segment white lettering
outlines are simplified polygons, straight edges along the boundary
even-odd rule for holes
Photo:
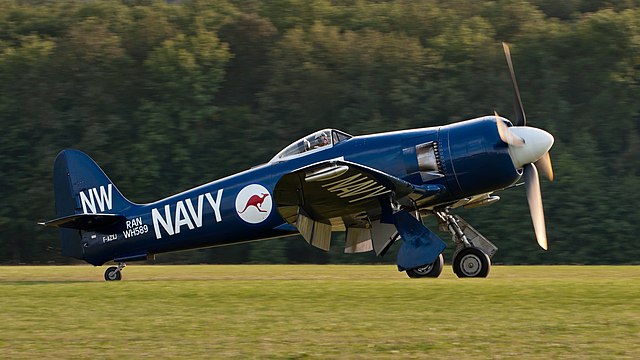
[[[85,193],[81,191],[80,194],[81,201],[84,213],[94,213],[95,215],[96,211],[97,213],[93,197],[93,193],[89,190],[89,198],[91,199],[87,199]],[[90,211],[86,210],[88,206]]]
[[[131,220],[127,220],[126,223],[127,230],[128,229],[130,229],[134,227],[141,226],[142,224],[142,218],[140,217],[138,217]]]
[[[94,197],[97,202],[99,208],[101,212],[105,212],[105,205],[108,210],[112,210],[112,184],[107,184],[107,190],[105,190],[104,186],[100,186],[100,195],[95,187],[92,189],[94,193]]]
[[[183,201],[178,201],[176,205],[175,224],[175,234],[180,233],[180,227],[184,225],[188,226],[190,230],[194,230],[194,226],[189,216],[188,215],[185,207]]]
[[[100,191],[96,188],[92,188],[87,190],[88,194],[88,198],[84,191],[80,191],[80,198],[82,207],[84,213],[97,213],[96,203],[101,212],[105,212],[105,209],[110,210],[112,209],[112,184],[107,184],[107,189],[103,186],[99,187]]]
[[[111,235],[103,236],[103,243],[111,242],[112,241],[117,240],[118,237],[117,234],[113,234]]]
[[[147,233],[149,229],[148,230],[148,225],[145,224],[143,225],[126,230],[123,231],[123,235],[125,238],[129,238],[135,236],[141,235]]]
[[[204,198],[206,198],[213,211],[216,223],[222,221],[220,208],[222,199],[223,189],[217,191],[215,201],[211,193],[200,194],[197,199],[197,209],[191,199],[180,200],[176,202],[174,217],[172,214],[170,205],[164,205],[164,215],[162,215],[158,209],[152,209],[152,217],[155,234],[157,239],[162,239],[162,234],[161,227],[169,236],[180,233],[182,226],[187,225],[190,231],[195,228],[199,228],[203,226],[203,212]],[[134,227],[142,224],[141,218],[130,221],[132,222],[127,221],[127,228],[132,230],[139,229]],[[125,237],[138,235],[133,232],[126,232]]]
[[[198,205],[197,213],[194,209],[191,199],[186,199],[185,201],[191,217],[195,223],[196,227],[198,227],[198,228],[202,226],[202,215],[203,203],[204,195],[202,194],[198,196],[198,200],[197,207]]]
[[[377,196],[391,192],[391,190],[387,189],[386,189],[382,186],[378,186],[380,187],[375,188],[373,192],[366,195],[362,197],[350,200],[348,201],[351,203],[355,202],[369,198],[375,197]]]
[[[365,175],[357,174],[348,178],[336,181],[328,184],[322,185],[324,187],[329,191],[336,194],[339,198],[346,198],[364,195],[357,198],[348,200],[351,203],[362,200],[384,194],[389,192],[392,190],[386,189],[383,185],[379,185],[375,180],[368,179]]]
[[[165,217],[161,216],[157,209],[152,209],[152,217],[156,238],[160,239],[162,236],[160,229],[158,225],[162,225],[162,226],[169,236],[174,235],[174,232],[170,210],[170,205],[166,204],[164,207]]]
[[[342,187],[343,186],[348,185],[352,183],[357,182],[361,175],[362,174],[357,174],[355,175],[345,179],[340,180],[327,184],[322,185],[322,187],[326,187],[327,189],[328,190],[332,192]]]
[[[221,189],[217,191],[217,196],[215,202],[213,199],[210,193],[206,193],[205,195],[214,212],[216,220],[216,222],[221,222],[222,220],[220,210],[221,201],[223,190],[224,189]]]

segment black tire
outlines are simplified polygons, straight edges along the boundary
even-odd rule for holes
[[[423,266],[412,269],[406,270],[406,274],[411,278],[421,278],[428,277],[435,278],[439,277],[443,270],[444,262],[443,255],[439,254],[437,258],[432,264],[428,264]]]
[[[114,266],[108,268],[105,272],[104,277],[106,281],[120,281],[122,277],[121,272],[116,270],[118,269],[118,268]]]
[[[483,278],[487,277],[490,271],[491,263],[489,256],[477,248],[464,248],[455,255],[453,262],[453,271],[459,278],[476,277]]]

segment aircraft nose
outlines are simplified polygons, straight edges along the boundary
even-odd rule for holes
[[[510,131],[524,140],[524,145],[509,145],[509,150],[513,163],[516,168],[521,168],[527,164],[533,163],[542,157],[546,153],[547,153],[554,143],[554,137],[549,133],[541,129],[525,126],[514,126],[509,128]]]

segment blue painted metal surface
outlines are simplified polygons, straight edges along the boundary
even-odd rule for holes
[[[128,201],[95,163],[85,154],[76,150],[64,150],[57,157],[54,168],[56,211],[58,218],[79,214],[115,214],[123,217],[121,221],[109,225],[79,229],[61,229],[62,254],[85,260],[96,266],[115,259],[141,259],[147,255],[203,247],[216,246],[277,237],[296,233],[296,229],[282,217],[273,198],[276,186],[283,177],[308,165],[338,159],[370,168],[415,185],[416,193],[422,191],[431,195],[420,200],[420,206],[431,206],[450,203],[471,195],[485,193],[506,187],[518,180],[519,176],[510,159],[507,146],[500,140],[493,117],[486,117],[445,126],[346,138],[327,148],[300,154],[285,161],[269,163],[192,189],[149,204],[134,204]],[[441,251],[439,242],[433,240],[433,246],[418,242],[411,232],[430,239],[432,233],[426,228],[414,231],[407,221],[401,221],[398,230],[413,239],[401,248],[403,268],[415,265],[411,252],[421,252],[428,247],[428,256],[422,254],[421,259],[432,258],[432,252]],[[416,145],[435,143],[441,176],[423,181],[416,156]],[[382,202],[388,195],[378,196]]]
[[[438,236],[427,228],[418,220],[405,211],[400,211],[394,214],[394,223],[403,241],[397,256],[397,264],[399,271],[416,268],[424,265],[433,263],[441,252],[445,249],[446,245]]]

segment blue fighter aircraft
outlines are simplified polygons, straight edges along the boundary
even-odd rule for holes
[[[456,249],[453,259],[453,271],[460,277],[487,277],[496,246],[453,212],[456,208],[482,206],[500,200],[493,192],[514,186],[523,178],[538,245],[547,250],[547,241],[537,166],[552,180],[553,175],[548,152],[555,139],[544,130],[527,126],[508,47],[503,45],[511,76],[517,118],[515,124],[496,114],[442,126],[358,136],[353,136],[335,129],[320,130],[289,145],[273,157],[268,163],[148,204],[136,204],[127,200],[94,161],[78,150],[63,150],[56,158],[54,168],[55,203],[57,218],[41,224],[60,228],[62,253],[98,266],[114,260],[119,265],[107,268],[104,276],[107,281],[120,280],[125,263],[153,258],[155,254],[274,238],[299,233],[309,244],[324,250],[329,249],[333,231],[346,231],[345,253],[372,251],[381,256],[398,240],[402,240],[397,257],[397,267],[412,277],[438,277],[442,271],[444,242],[421,222],[423,217],[436,216],[441,228],[450,232]]]

